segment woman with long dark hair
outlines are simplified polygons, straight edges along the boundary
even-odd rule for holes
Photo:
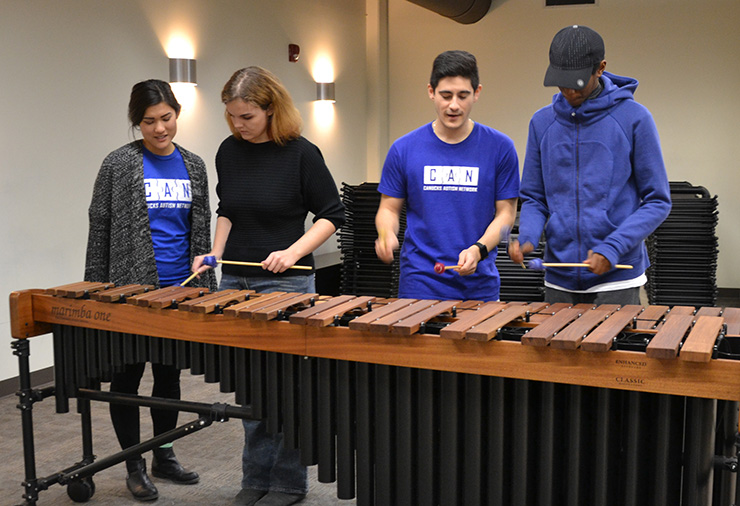
[[[130,96],[128,115],[133,131],[140,131],[142,138],[118,148],[105,158],[98,174],[89,211],[89,233],[85,274],[86,281],[112,282],[117,285],[144,284],[162,287],[179,284],[187,278],[194,257],[210,249],[210,214],[206,168],[202,158],[174,143],[180,107],[168,83],[158,80],[147,80],[134,85]],[[184,469],[177,460],[170,443],[153,450],[152,475],[181,484],[198,483],[198,473]],[[140,443],[140,417],[138,407],[111,403],[110,407],[111,419],[121,447],[125,449]],[[145,459],[138,455],[127,460],[127,487],[137,500],[148,501],[158,499],[158,490],[147,475]],[[152,364],[153,382],[152,396],[173,399],[180,399],[180,371],[172,365]],[[110,391],[137,395],[145,363],[135,363],[113,373]],[[176,428],[178,411],[151,408],[154,436]],[[197,285],[215,289],[215,276],[210,272],[192,282]]]

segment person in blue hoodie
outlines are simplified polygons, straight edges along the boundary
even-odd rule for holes
[[[644,240],[664,221],[671,209],[670,190],[656,126],[650,112],[633,98],[639,81],[606,72],[604,41],[599,34],[586,26],[574,25],[562,29],[555,35],[550,48],[550,64],[544,79],[544,86],[557,86],[561,91],[554,96],[551,104],[537,111],[531,118],[520,192],[521,204],[518,239],[509,243],[509,256],[514,262],[521,263],[524,255],[534,250],[544,230],[546,244],[544,262],[587,263],[589,268],[548,268],[545,275],[545,298],[548,302],[640,304],[639,289],[647,280],[645,272],[650,262]],[[617,264],[631,265],[633,269],[616,269]]]

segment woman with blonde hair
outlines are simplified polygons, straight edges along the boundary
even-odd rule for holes
[[[261,267],[222,264],[222,276],[219,289],[250,289],[259,292],[288,291],[308,293],[315,291],[314,270],[290,269],[294,265],[315,266],[312,253],[344,224],[344,210],[334,181],[318,148],[301,135],[301,118],[288,92],[276,76],[261,67],[247,67],[234,73],[223,88],[222,100],[226,108],[226,119],[233,135],[223,141],[216,155],[218,214],[213,247],[209,254],[217,258],[261,263]],[[301,464],[297,450],[284,448],[282,434],[269,434],[263,421],[244,420],[245,437],[242,488],[236,499],[240,505],[279,506],[292,504],[303,499],[308,491],[306,467]],[[203,256],[194,258],[193,272],[204,272],[210,267],[203,265]],[[304,224],[308,213],[313,214],[313,225],[306,231]]]

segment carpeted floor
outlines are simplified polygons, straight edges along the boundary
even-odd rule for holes
[[[234,419],[223,423],[215,423],[209,427],[175,442],[175,449],[179,459],[185,466],[198,472],[201,478],[197,485],[178,485],[152,477],[159,491],[160,498],[151,504],[159,506],[170,505],[186,506],[223,505],[235,504],[233,499],[240,490],[243,431],[240,420]],[[35,404],[33,409],[36,469],[37,476],[45,477],[69,467],[81,459],[81,435],[80,416],[76,414],[74,399],[70,404],[70,414],[56,414],[53,397]],[[13,395],[0,398],[0,501],[0,506],[23,504],[21,483],[25,479],[20,411],[16,407],[19,398]],[[109,505],[146,504],[134,500],[125,486],[125,464],[121,463],[94,475],[95,492],[88,505]],[[98,459],[115,453],[118,449],[109,416],[107,403],[92,402],[93,428],[93,447]],[[182,372],[183,399],[202,402],[222,402],[234,405],[233,394],[220,394],[218,385],[204,383],[201,376],[191,376],[187,370]],[[336,498],[336,484],[318,483],[315,466],[309,468],[310,490],[306,499],[299,504],[306,506],[350,506],[355,504],[355,500],[340,500]],[[66,487],[57,484],[39,493],[39,505],[70,505],[77,504],[68,497]],[[146,407],[142,409],[142,437],[151,435],[151,424]],[[151,373],[146,371],[140,392],[146,396],[151,389]],[[198,418],[195,414],[180,413],[179,424]],[[152,458],[149,453],[146,457],[148,466]]]

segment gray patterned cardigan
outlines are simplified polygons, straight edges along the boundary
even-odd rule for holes
[[[85,273],[85,281],[112,282],[118,286],[132,283],[149,284],[159,287],[159,283],[149,221],[144,185],[142,141],[137,140],[110,153],[103,162],[97,177],[89,210],[89,232]],[[190,178],[192,196],[190,246],[191,263],[195,255],[208,253],[211,247],[210,232],[210,214],[207,172],[203,159],[176,144],[182,156]],[[215,291],[216,285],[213,270],[210,270],[190,282],[189,286],[203,286]]]

